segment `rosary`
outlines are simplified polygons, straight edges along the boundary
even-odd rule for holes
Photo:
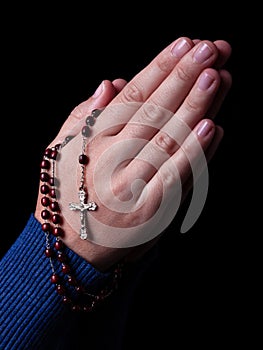
[[[61,239],[66,235],[61,225],[63,221],[56,195],[58,183],[56,180],[55,172],[56,160],[60,149],[66,145],[74,136],[68,136],[62,143],[45,150],[41,165],[40,181],[43,183],[40,187],[40,192],[43,196],[41,199],[41,203],[44,208],[41,212],[41,216],[43,220],[42,227],[46,237],[46,241],[45,256],[49,259],[52,271],[51,281],[55,286],[57,293],[62,296],[63,303],[69,305],[72,311],[83,311],[88,312],[94,309],[96,305],[110,295],[117,287],[122,274],[123,263],[118,263],[112,271],[112,278],[109,284],[95,295],[84,289],[74,276],[66,251],[66,247]],[[79,163],[81,167],[81,173],[78,193],[79,203],[69,202],[69,209],[80,213],[80,226],[79,235],[82,240],[87,240],[88,236],[87,227],[87,211],[95,211],[98,207],[94,201],[87,202],[87,190],[85,186],[85,170],[88,163],[88,158],[86,154],[86,142],[91,133],[90,127],[94,125],[96,119],[102,111],[95,109],[86,119],[86,124],[81,131],[83,140],[82,145],[82,152],[79,156]]]

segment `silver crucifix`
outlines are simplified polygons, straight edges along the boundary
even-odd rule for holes
[[[94,202],[90,202],[86,203],[86,193],[84,189],[80,189],[78,193],[79,195],[79,203],[70,203],[69,206],[70,210],[79,210],[80,212],[81,227],[80,230],[80,238],[84,240],[86,240],[88,236],[86,224],[86,217],[85,212],[88,211],[95,211],[98,205]]]

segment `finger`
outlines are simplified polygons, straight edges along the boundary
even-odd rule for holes
[[[201,121],[194,129],[193,131],[187,138],[178,151],[163,164],[158,171],[147,184],[142,192],[141,198],[148,197],[152,199],[152,203],[156,201],[157,205],[163,200],[165,202],[176,199],[176,201],[180,200],[180,193],[182,190],[184,185],[192,175],[195,180],[204,168],[205,169],[207,165],[205,155],[206,151],[212,143],[215,133],[215,125],[212,120],[206,119]],[[183,193],[181,193],[181,197],[183,197]]]
[[[155,135],[150,142],[134,142],[132,149],[134,155],[130,154],[130,159],[132,159],[126,168],[127,176],[132,176],[132,174],[140,174],[140,178],[143,178],[147,182],[158,170],[166,160],[175,153],[183,143],[197,123],[205,116],[213,100],[220,85],[220,77],[217,71],[211,68],[209,68],[202,73],[198,79],[192,90],[182,105],[174,115]]]
[[[122,79],[114,79],[116,80],[112,81],[112,85],[113,84],[115,88],[117,93],[118,93],[126,86],[127,82],[126,80]]]
[[[227,61],[231,55],[232,51],[232,49],[231,45],[227,42],[223,40],[215,40],[214,43],[218,50],[219,54],[214,66],[216,68],[222,68],[222,67]]]
[[[224,134],[224,130],[220,126],[216,125],[215,132],[213,139],[211,143],[205,152],[206,158],[208,163],[212,160],[215,155],[218,148],[223,138]],[[192,188],[193,184],[193,180],[192,176],[188,176],[190,177],[188,178],[183,186],[183,193],[182,200],[183,202],[188,195]]]
[[[147,66],[130,81],[119,95],[114,99],[112,103],[125,103],[136,102],[141,103],[147,100],[152,93],[163,81],[171,72],[175,66],[180,60],[193,46],[192,40],[186,37],[181,37],[174,42],[168,46],[151,61],[149,65]]]
[[[219,111],[230,89],[232,85],[232,77],[230,73],[228,71],[224,70],[220,70],[219,73],[220,77],[221,77],[220,81],[220,86],[214,99],[209,109],[206,114],[208,118],[215,118]]]
[[[177,64],[174,69],[161,84],[151,95],[147,100],[131,119],[129,123],[124,127],[121,133],[123,138],[129,137],[132,133],[132,137],[148,139],[152,137],[156,129],[161,129],[166,122],[171,118],[172,114],[164,113],[164,111],[176,112],[177,110],[185,100],[190,101],[187,97],[194,85],[198,77],[204,69],[213,65],[217,57],[217,48],[212,42],[206,41],[202,41],[190,50]],[[149,126],[152,128],[141,127],[141,125]],[[207,74],[207,82],[209,78]]]
[[[53,142],[53,144],[62,142],[65,138],[69,136],[73,136],[80,132],[81,128],[81,124],[80,121],[87,117],[93,109],[97,109],[105,107],[116,95],[124,84],[124,80],[118,79],[114,81],[114,85],[110,80],[105,80],[101,83],[92,96],[85,101],[81,103],[76,107],[74,108],[64,123],[57,136]]]

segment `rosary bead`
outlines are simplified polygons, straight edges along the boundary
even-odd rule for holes
[[[62,220],[61,219],[60,215],[56,214],[53,214],[51,220],[52,218],[52,222],[55,224],[57,224],[61,223]]]
[[[94,120],[93,116],[88,116],[86,119],[86,124],[90,126],[93,126],[95,124],[95,120]]]
[[[45,207],[49,206],[50,204],[50,199],[49,198],[45,196],[46,197],[42,197],[41,200],[41,204]]]
[[[64,236],[64,230],[60,227],[54,227],[52,232],[54,236],[59,237],[57,236],[62,237]]]
[[[50,231],[50,227],[51,227],[49,223],[43,223],[42,225],[42,229],[45,233],[46,232]]]
[[[51,186],[55,186],[55,178],[54,177],[50,177],[48,181]]]
[[[46,210],[41,211],[41,217],[45,220],[49,219],[50,217],[50,212],[49,211],[45,209]]]
[[[42,169],[44,169],[49,170],[50,168],[50,162],[47,160],[42,160],[40,165]]]
[[[50,158],[54,160],[56,159],[58,152],[56,149],[52,149],[52,151],[50,155]]]
[[[50,192],[50,197],[52,198],[56,198],[57,196],[57,192],[59,192],[55,189],[51,189]]]
[[[48,182],[50,179],[50,177],[48,173],[46,172],[41,172],[40,176],[40,180],[43,182]]]
[[[79,163],[83,165],[86,165],[88,162],[88,158],[85,154],[81,154],[79,157]]]
[[[97,118],[98,118],[98,117],[101,113],[102,111],[99,109],[94,109],[91,114],[93,116],[91,117]]]
[[[57,240],[54,244],[55,249],[58,250],[62,250],[64,246],[63,242],[61,240]]]
[[[40,192],[43,194],[48,194],[50,189],[48,185],[45,184],[40,187]]]
[[[61,268],[63,273],[66,274],[68,274],[70,271],[70,266],[66,264],[62,264],[62,268]]]
[[[55,284],[58,284],[59,280],[59,276],[58,275],[54,273],[55,274],[52,274],[51,278],[51,282]]]
[[[44,153],[44,156],[48,157],[49,159],[52,151],[51,148],[47,148]]]
[[[45,252],[46,257],[50,258],[51,257],[55,254],[54,253],[52,249],[51,248],[47,248],[46,247]]]
[[[50,208],[53,212],[57,212],[60,211],[59,205],[58,202],[55,201],[50,204]]]
[[[89,137],[91,132],[89,127],[88,126],[84,126],[82,129],[82,135],[85,137]]]
[[[59,254],[58,252],[57,259],[61,262],[65,262],[67,259],[67,257],[65,253],[61,252]]]

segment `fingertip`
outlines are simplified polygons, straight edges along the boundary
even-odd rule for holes
[[[114,80],[113,79],[112,83],[115,88],[117,93],[118,93],[124,88],[127,83],[127,81],[125,79],[119,78]]]
[[[204,119],[198,124],[197,129],[197,135],[201,138],[205,139],[210,138],[208,139],[212,138],[215,132],[215,126],[214,122],[210,119]]]

